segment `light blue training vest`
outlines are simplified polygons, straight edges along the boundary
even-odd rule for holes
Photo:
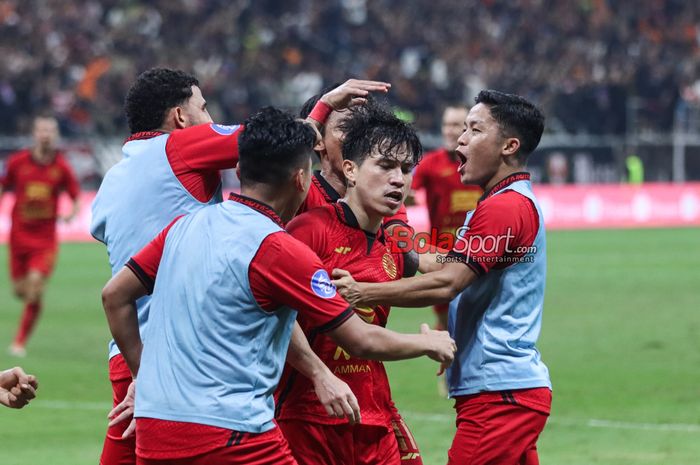
[[[264,238],[283,229],[265,215],[239,202],[227,201],[221,204],[207,207],[184,217],[174,224],[167,235],[151,302],[150,315],[137,383],[136,416],[209,425],[245,432],[260,433],[274,428],[274,391],[280,378],[297,312],[284,306],[271,313],[260,308],[251,290],[248,276],[249,266]]]
[[[113,276],[120,271],[127,261],[147,244],[176,217],[196,210],[208,204],[218,203],[222,201],[221,186],[208,203],[203,203],[194,198],[181,184],[173,172],[168,161],[165,148],[169,135],[165,134],[148,139],[127,141],[122,148],[124,158],[107,172],[92,205],[91,235],[106,245]],[[145,296],[137,302],[139,325],[142,333],[148,319],[148,303],[151,296]],[[117,355],[120,351],[113,340],[109,343],[109,358]]]
[[[461,396],[487,391],[496,391],[544,387],[551,387],[548,369],[541,360],[539,352],[535,346],[541,327],[546,275],[546,247],[544,221],[540,208],[535,198],[529,181],[521,180],[513,183],[493,195],[498,195],[508,190],[513,190],[529,198],[535,206],[539,217],[539,228],[534,243],[536,251],[525,255],[525,259],[502,269],[493,269],[470,285],[449,305],[448,331],[457,343],[458,349],[453,363],[447,372],[450,397]],[[467,214],[465,226],[469,224],[475,210]]]

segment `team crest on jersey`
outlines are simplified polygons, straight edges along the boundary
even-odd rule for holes
[[[335,297],[336,293],[336,288],[332,283],[328,274],[325,270],[321,269],[314,273],[311,280],[311,288],[315,294],[322,298],[329,299]]]
[[[389,252],[385,252],[382,258],[382,266],[385,271],[391,280],[396,279],[397,275],[397,266],[392,256]]]
[[[210,126],[213,131],[220,135],[224,136],[228,136],[234,133],[241,125],[224,125],[211,123]]]

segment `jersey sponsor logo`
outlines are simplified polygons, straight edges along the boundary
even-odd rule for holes
[[[396,279],[397,275],[397,267],[395,262],[392,256],[388,251],[382,256],[382,266],[385,271],[391,280]]]
[[[322,298],[328,299],[332,298],[336,296],[336,288],[332,283],[328,274],[324,269],[320,269],[313,274],[311,281],[311,288],[315,294]]]
[[[334,252],[345,255],[346,254],[348,254],[352,249],[349,247],[345,247],[341,246],[334,249]]]
[[[224,125],[212,123],[211,122],[210,126],[213,131],[220,135],[224,136],[228,136],[234,133],[241,125]]]
[[[371,367],[366,364],[351,364],[349,365],[343,365],[335,367],[333,372],[337,375],[340,374],[345,374],[366,373],[371,372]]]
[[[336,350],[333,357],[333,360],[337,361],[338,360],[342,357],[347,361],[351,358],[350,354],[341,347],[337,346]]]

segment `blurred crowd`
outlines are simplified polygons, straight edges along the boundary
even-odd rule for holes
[[[445,103],[468,103],[481,88],[490,87],[521,94],[540,103],[547,110],[549,131],[600,134],[624,133],[631,123],[638,130],[670,130],[675,115],[697,105],[700,97],[700,2],[683,0],[412,0],[153,0],[148,2],[128,0],[0,0],[0,133],[11,134],[27,131],[33,113],[49,110],[58,115],[64,135],[126,134],[122,105],[128,87],[139,72],[154,66],[171,66],[193,72],[199,79],[215,120],[235,123],[265,104],[295,107],[322,87],[350,76],[387,80],[394,84],[388,100],[423,130],[436,130]]]

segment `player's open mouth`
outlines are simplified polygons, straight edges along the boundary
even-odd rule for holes
[[[458,169],[459,171],[466,164],[468,160],[466,156],[460,152],[458,150],[456,153],[460,161],[460,165]]]
[[[389,199],[390,200],[392,204],[396,204],[400,205],[403,200],[403,196],[402,192],[398,191],[394,191],[385,194],[385,198]]]

